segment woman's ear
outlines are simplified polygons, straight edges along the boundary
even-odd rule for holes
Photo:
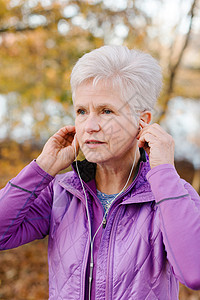
[[[142,113],[141,111],[140,118],[141,120],[148,124],[150,123],[152,117],[152,113],[149,111],[143,111]]]

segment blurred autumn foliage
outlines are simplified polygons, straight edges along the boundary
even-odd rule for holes
[[[1,252],[0,259],[1,262],[0,267],[0,299],[5,300],[43,300],[48,299],[48,276],[47,253],[47,239],[40,241],[35,241],[30,244],[24,245],[17,249],[14,249]]]
[[[19,144],[14,141],[8,141],[8,140],[1,143],[0,144],[0,172],[1,176],[0,187],[1,188],[12,178],[18,174],[24,166],[30,162],[30,160],[36,158],[39,154],[39,150],[35,148],[35,149],[28,143]]]
[[[46,139],[58,128],[73,121],[73,117],[70,87],[69,82],[71,70],[74,64],[82,54],[108,43],[127,45],[132,48],[139,48],[150,53],[159,60],[163,68],[164,82],[164,89],[159,101],[160,111],[156,117],[159,122],[165,115],[170,98],[178,95],[199,100],[200,94],[199,75],[200,77],[199,32],[194,25],[200,14],[200,5],[199,0],[179,2],[183,4],[177,12],[177,22],[170,27],[165,26],[166,33],[160,29],[165,21],[157,16],[168,0],[152,0],[151,4],[155,6],[155,12],[151,14],[147,1],[133,0],[116,1],[96,0],[0,0],[0,97],[0,102],[6,99],[6,109],[4,114],[0,114],[0,189],[4,186],[9,179],[15,176],[25,165],[38,156]],[[0,252],[0,300],[48,300],[47,238],[15,249]],[[176,162],[177,170],[182,177],[192,183],[195,171],[191,164]],[[181,285],[180,290],[180,300],[200,300],[200,292],[190,290]],[[183,23],[188,27],[183,33],[180,29]]]

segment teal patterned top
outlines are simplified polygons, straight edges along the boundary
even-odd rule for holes
[[[118,194],[107,194],[103,193],[98,190],[97,191],[97,196],[99,199],[103,207],[104,211],[104,214],[112,201],[117,195]]]

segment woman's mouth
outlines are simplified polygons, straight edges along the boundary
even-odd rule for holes
[[[100,145],[104,144],[106,143],[98,140],[86,140],[85,143],[89,148],[94,148]]]

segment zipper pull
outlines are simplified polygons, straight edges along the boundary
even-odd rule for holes
[[[103,221],[102,225],[103,223],[103,228],[105,229],[107,221],[106,222],[106,217],[104,216]]]

